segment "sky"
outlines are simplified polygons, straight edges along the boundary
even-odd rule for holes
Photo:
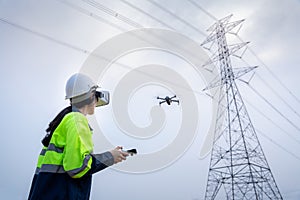
[[[90,123],[94,130],[95,153],[105,151],[121,144],[125,149],[137,148],[138,155],[129,157],[127,161],[104,170],[94,176],[91,195],[91,199],[171,199],[180,200],[184,199],[199,200],[204,198],[209,165],[209,141],[214,123],[216,103],[208,94],[214,95],[214,90],[202,91],[214,77],[200,66],[212,55],[200,45],[209,34],[206,30],[219,19],[233,14],[231,21],[245,19],[238,33],[238,37],[228,36],[228,43],[233,43],[250,41],[242,59],[232,58],[233,67],[259,66],[255,72],[251,72],[236,81],[248,112],[276,182],[284,199],[295,200],[300,198],[300,157],[298,153],[300,149],[300,97],[298,69],[300,47],[299,30],[300,7],[299,0],[258,0],[248,1],[226,0],[194,1],[166,0],[141,1],[133,0],[77,0],[73,1],[51,0],[0,0],[0,84],[2,112],[0,137],[2,142],[0,149],[2,160],[0,168],[1,177],[0,188],[1,199],[27,199],[38,156],[42,147],[41,142],[48,124],[59,111],[69,104],[65,99],[65,83],[72,74],[82,72],[88,74],[105,90],[111,91],[111,105],[98,109],[94,116],[89,117]],[[158,106],[157,96],[174,95],[180,100],[180,104],[164,105]]]

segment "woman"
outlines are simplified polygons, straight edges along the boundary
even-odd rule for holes
[[[37,167],[32,183],[28,199],[32,200],[39,199],[48,200],[46,199],[64,200],[68,199],[73,200],[77,199],[84,200],[89,199],[93,174],[110,166],[126,159],[129,154],[122,151],[122,147],[117,147],[109,151],[99,154],[93,154],[92,130],[89,125],[86,115],[92,115],[96,106],[108,104],[108,98],[106,102],[101,101],[99,93],[96,89],[99,88],[89,77],[83,74],[77,73],[70,77],[66,85],[66,99],[70,100],[71,105],[60,112],[49,125],[47,129],[47,134],[42,141],[44,146],[39,156]]]

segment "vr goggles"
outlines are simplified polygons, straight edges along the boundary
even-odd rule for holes
[[[95,91],[95,95],[96,99],[97,102],[96,107],[108,105],[110,100],[110,95],[108,91]]]

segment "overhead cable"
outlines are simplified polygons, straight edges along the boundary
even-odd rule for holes
[[[185,20],[181,18],[177,15],[174,13],[163,7],[159,4],[156,2],[152,0],[146,0],[149,2],[162,10],[178,20],[189,27],[194,30],[200,34],[204,36],[207,36],[207,34],[206,34],[202,31],[200,30],[196,27],[190,23]]]

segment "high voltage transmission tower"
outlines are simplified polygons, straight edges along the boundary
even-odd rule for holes
[[[237,28],[237,33],[243,21],[230,22],[231,15],[218,21],[207,30],[212,32],[202,44],[203,48],[211,48],[213,43],[217,45],[216,55],[212,57],[211,62],[219,62],[220,80],[211,83],[204,89],[209,89],[213,87],[220,86],[220,93],[218,101],[218,109],[216,126],[214,134],[213,144],[205,196],[205,199],[234,199],[238,200],[245,199],[282,199],[281,195],[266,159],[248,114],[240,93],[237,87],[235,80],[256,67],[239,68],[240,69],[232,68],[230,57],[246,46],[247,42],[229,46],[226,40],[226,34],[231,33]]]

